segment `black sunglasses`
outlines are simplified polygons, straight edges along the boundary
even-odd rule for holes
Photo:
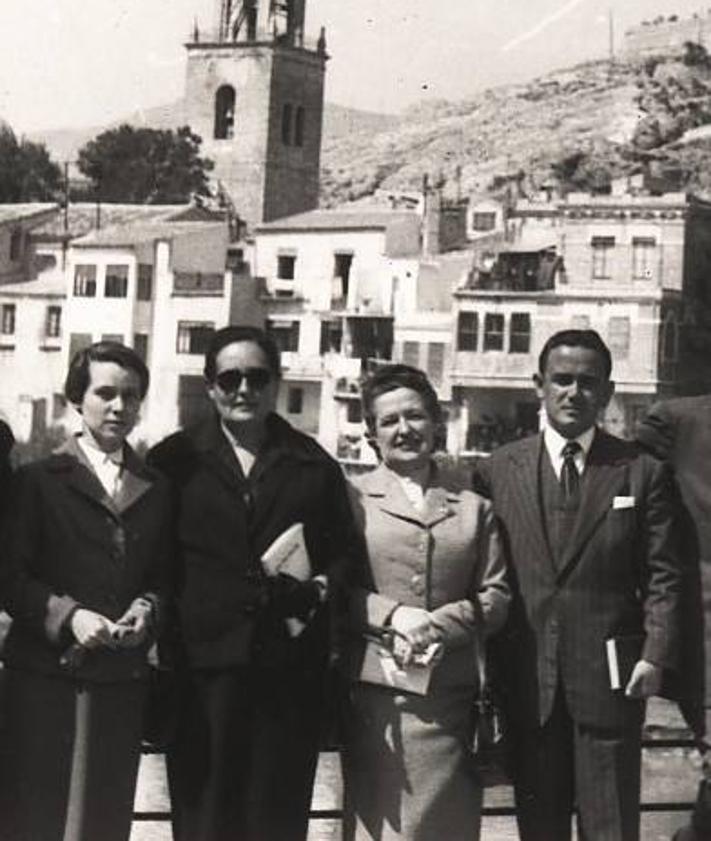
[[[272,374],[267,368],[249,368],[244,371],[235,368],[222,371],[215,376],[215,382],[223,392],[228,393],[237,392],[244,380],[247,386],[251,390],[258,391],[263,389],[272,381]]]

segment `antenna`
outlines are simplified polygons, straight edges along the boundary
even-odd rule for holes
[[[609,42],[609,59],[611,66],[615,61],[614,32],[614,16],[612,7],[610,7],[608,11]]]

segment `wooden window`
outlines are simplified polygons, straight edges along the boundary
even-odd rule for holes
[[[491,313],[486,313],[484,323],[484,336],[483,351],[500,351],[504,349],[504,332],[505,322],[503,314]]]
[[[56,338],[61,335],[61,318],[62,308],[59,306],[48,306],[46,311],[45,324],[45,337]]]
[[[531,329],[531,322],[529,313],[512,313],[510,324],[510,336],[509,353],[517,353],[526,354],[530,352]]]
[[[457,332],[457,348],[461,351],[476,351],[478,347],[479,315],[477,312],[460,312],[458,317]]]
[[[106,266],[106,272],[104,292],[106,298],[125,298],[127,295],[128,281],[128,273],[129,269],[128,265],[110,265]]]
[[[96,279],[97,269],[96,265],[90,264],[77,264],[75,267],[73,293],[75,297],[94,297],[96,294]]]
[[[612,253],[615,246],[615,238],[610,236],[597,236],[592,238],[591,244],[592,252],[592,279],[607,279],[611,278],[612,261]]]
[[[215,328],[213,322],[199,322],[179,321],[177,327],[176,352],[182,354],[205,354],[210,340]]]

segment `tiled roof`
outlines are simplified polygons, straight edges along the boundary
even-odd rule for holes
[[[15,222],[32,220],[34,218],[41,219],[42,216],[58,210],[58,205],[51,203],[20,203],[18,204],[0,204],[0,225]]]
[[[412,220],[412,224],[419,226],[421,222],[420,218],[416,213],[408,211],[374,210],[367,209],[349,210],[339,210],[315,210],[287,217],[257,226],[257,232],[319,231],[342,230],[386,230],[391,224]]]
[[[37,228],[34,233],[35,237],[41,239],[60,239],[68,235],[73,238],[83,236],[96,228],[98,218],[101,228],[117,225],[146,224],[166,220],[190,210],[190,205],[184,204],[164,205],[124,204],[102,203],[98,205],[92,202],[71,203],[68,208],[66,232],[63,212],[59,212],[56,216]]]
[[[181,234],[205,231],[205,230],[224,227],[225,223],[221,221],[195,222],[179,222],[165,220],[152,222],[137,221],[126,224],[118,224],[91,231],[86,235],[72,242],[73,247],[130,247],[143,243],[149,243],[159,239],[171,239]]]

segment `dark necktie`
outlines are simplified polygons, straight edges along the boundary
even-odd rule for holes
[[[569,441],[565,445],[562,451],[563,461],[560,478],[561,489],[565,503],[572,503],[576,502],[579,496],[580,486],[580,475],[575,461],[575,457],[581,450],[581,445],[576,441]]]

